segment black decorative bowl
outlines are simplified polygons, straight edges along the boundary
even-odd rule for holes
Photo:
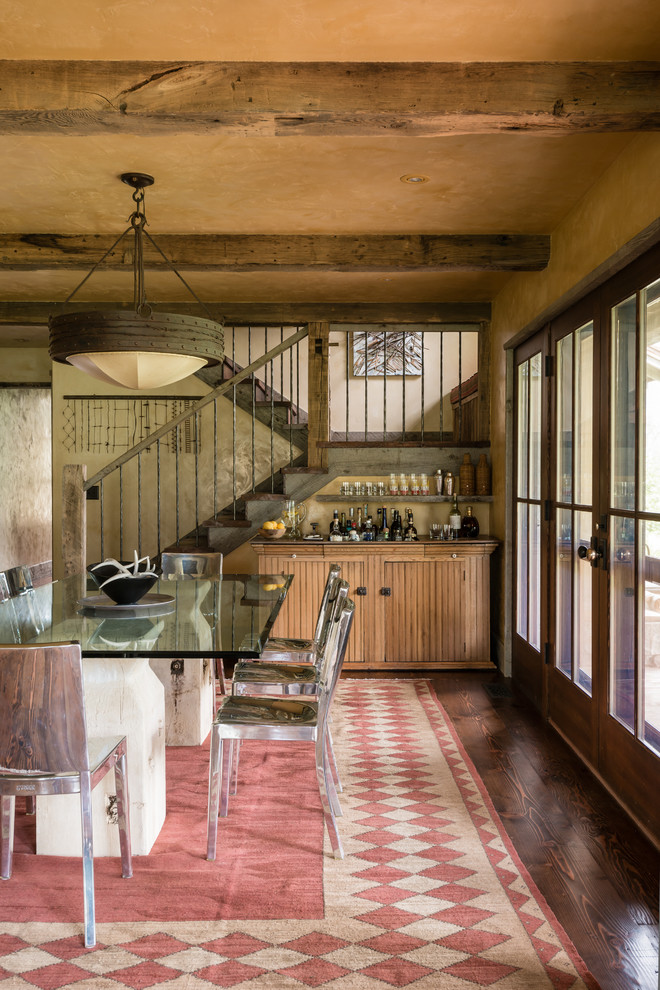
[[[115,565],[103,563],[98,566],[93,564],[88,566],[87,570],[101,591],[118,605],[133,605],[142,599],[150,590],[158,579],[155,573],[139,573],[146,569],[146,563],[139,565],[138,574],[123,575],[105,584],[108,579],[118,572]],[[132,569],[132,562],[126,562],[126,566]]]
[[[116,573],[117,569],[114,564],[105,562],[88,564],[86,569],[99,589],[103,582]],[[120,561],[125,566],[132,572],[134,566],[132,561]],[[145,571],[147,567],[145,560],[138,565],[138,571]]]

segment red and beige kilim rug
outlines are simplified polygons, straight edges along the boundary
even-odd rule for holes
[[[481,782],[427,681],[421,680],[342,680],[334,715],[335,742],[345,786],[341,827],[347,857],[342,862],[330,858],[326,839],[323,917],[260,919],[254,910],[249,920],[127,921],[98,924],[98,946],[84,950],[80,923],[1,922],[0,927],[0,988],[103,990],[158,988],[162,990],[203,990],[210,987],[237,987],[241,990],[295,990],[318,986],[331,990],[385,990],[394,986],[421,990],[467,990],[486,987],[498,990],[594,990],[597,986],[518,860]],[[297,842],[296,781],[298,773],[294,762],[286,798],[290,813],[291,842]],[[275,859],[265,866],[277,883],[278,863]],[[200,760],[200,774],[206,774],[206,760]]]

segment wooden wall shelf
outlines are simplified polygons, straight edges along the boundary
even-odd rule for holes
[[[317,502],[349,502],[353,503],[376,502],[404,502],[412,504],[423,503],[452,502],[454,496],[444,496],[433,495],[423,496],[401,495],[396,496],[372,494],[368,495],[344,495],[339,494],[318,494],[314,496]],[[458,494],[458,502],[493,502],[493,495],[464,495]]]

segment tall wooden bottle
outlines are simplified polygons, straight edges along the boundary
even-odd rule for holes
[[[476,470],[476,495],[489,495],[491,492],[491,474],[487,459],[486,454],[482,452]]]
[[[466,496],[471,496],[475,494],[475,469],[471,461],[469,453],[465,453],[463,461],[460,467],[459,476],[459,494]]]

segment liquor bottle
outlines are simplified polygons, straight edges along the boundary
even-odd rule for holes
[[[360,505],[357,510],[357,519],[355,527],[359,537],[361,536],[364,527],[363,523],[363,519],[362,508]]]
[[[355,521],[353,519],[349,519],[348,524],[348,531],[347,535],[349,541],[356,542],[360,540],[360,536],[357,530]]]
[[[340,526],[338,510],[334,510],[329,532],[329,540],[335,542],[341,541],[342,537]]]
[[[462,520],[461,534],[463,537],[475,539],[479,534],[479,524],[477,519],[472,512],[472,506],[468,505],[466,508],[466,513]]]
[[[417,529],[414,525],[412,510],[408,509],[407,512],[407,525],[404,534],[404,541],[418,541]]]
[[[389,538],[393,541],[402,541],[403,535],[402,526],[399,511],[394,508],[392,522],[390,528]]]
[[[340,531],[343,539],[347,539],[347,525],[346,514],[343,510],[340,514]]]
[[[374,540],[378,540],[382,531],[383,526],[382,513],[382,508],[378,508],[377,513],[377,519],[374,525]]]
[[[363,541],[370,542],[374,540],[374,536],[372,516],[368,515],[365,522],[363,531],[362,536]]]
[[[451,528],[451,532],[452,538],[457,539],[460,535],[462,521],[458,505],[458,499],[457,494],[454,494],[452,507],[450,511],[449,520],[449,524]]]
[[[389,540],[389,529],[387,519],[387,511],[386,507],[382,507],[379,511],[382,516],[382,523],[380,531],[380,540]]]

